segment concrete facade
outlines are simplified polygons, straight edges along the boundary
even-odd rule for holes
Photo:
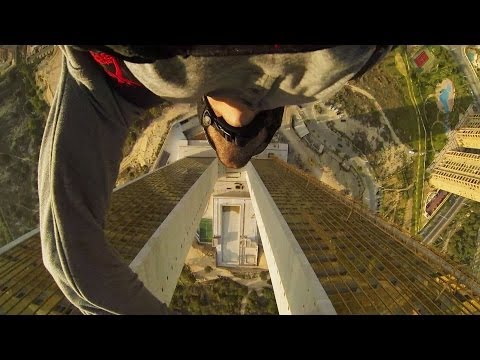
[[[432,185],[437,188],[442,189],[467,198],[480,202],[480,179],[471,178],[467,176],[459,175],[454,173],[436,169],[433,171],[432,176],[430,180]]]
[[[480,128],[464,128],[459,130],[458,130],[455,135],[456,140],[459,145],[460,146],[465,148],[480,149]]]
[[[471,199],[475,201],[480,201],[480,155],[463,151],[465,148],[470,149],[480,149],[480,114],[475,111],[471,105],[467,110],[460,122],[454,136],[455,141],[457,146],[442,150],[441,156],[435,163],[430,180],[431,184],[437,188]]]
[[[149,290],[159,299],[169,305],[173,295],[189,249],[193,240],[200,221],[212,192],[218,176],[218,163],[215,159],[207,169],[179,202],[147,242],[132,262],[130,266],[139,276]]]
[[[467,128],[480,128],[480,114],[473,114],[469,116],[468,117],[464,127]]]
[[[476,201],[480,201],[480,155],[455,151],[448,151],[438,163],[433,172],[430,180],[432,185],[438,188]]]

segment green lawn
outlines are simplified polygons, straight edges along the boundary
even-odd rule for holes
[[[210,219],[202,218],[200,222],[199,229],[200,238],[200,242],[206,243],[210,243],[212,241],[213,233],[212,223],[212,219]]]
[[[439,123],[435,123],[431,128],[432,135],[433,145],[434,150],[438,152],[442,150],[442,149],[446,144],[448,140],[448,139],[444,131],[444,126]]]

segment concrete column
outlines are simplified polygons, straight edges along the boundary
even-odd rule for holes
[[[171,300],[188,252],[212,192],[218,176],[218,162],[216,158],[179,202],[143,247],[132,262],[130,266],[139,276],[149,290],[160,300],[168,305]]]
[[[298,243],[251,162],[246,165],[247,180],[259,230],[269,269],[278,309],[280,314],[326,314],[333,315],[337,313]]]

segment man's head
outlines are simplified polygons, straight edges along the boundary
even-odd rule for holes
[[[215,150],[219,159],[226,167],[233,168],[240,168],[247,164],[251,157],[262,152],[270,142],[273,136],[281,124],[283,113],[283,107],[270,110],[258,111],[253,111],[249,106],[238,100],[227,98],[206,96],[198,102],[198,114],[200,121],[204,127],[207,138],[212,146]]]

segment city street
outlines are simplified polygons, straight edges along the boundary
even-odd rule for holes
[[[442,233],[451,220],[458,212],[462,207],[465,199],[463,197],[452,195],[448,201],[451,206],[447,211],[445,208],[440,209],[438,213],[433,217],[420,233],[424,237],[423,244],[429,245],[433,243]],[[446,203],[444,207],[448,204]]]

